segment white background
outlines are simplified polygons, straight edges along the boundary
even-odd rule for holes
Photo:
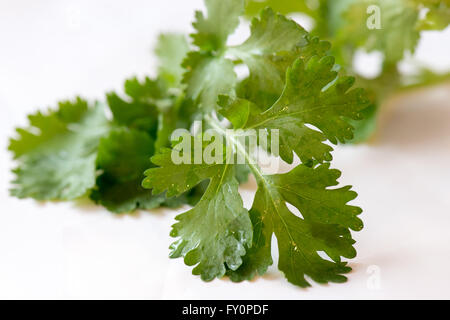
[[[9,197],[8,190],[13,164],[6,148],[15,126],[26,124],[26,114],[54,105],[57,100],[71,98],[78,94],[91,99],[103,99],[105,91],[120,90],[124,79],[131,76],[153,75],[156,68],[151,50],[160,31],[190,32],[194,9],[203,7],[200,0],[132,0],[124,1],[0,0],[0,7],[0,184],[0,298],[184,298],[233,299],[398,298],[450,298],[450,85],[394,99],[388,104],[376,142],[369,146],[350,146],[337,148],[333,165],[343,171],[342,184],[353,184],[360,195],[355,203],[364,208],[365,230],[356,234],[358,257],[350,262],[354,270],[346,284],[316,285],[306,290],[289,285],[274,266],[267,275],[254,281],[235,284],[226,279],[205,283],[191,274],[181,259],[168,260],[169,231],[175,215],[183,210],[157,210],[134,215],[116,216],[99,207],[84,203],[38,203],[32,200],[19,200]],[[427,33],[421,43],[416,56],[439,71],[450,67],[450,33],[448,29],[443,34]],[[242,187],[245,204],[249,207],[254,191],[254,182]],[[374,68],[362,59],[362,67]],[[244,38],[244,32],[236,34],[235,39]]]

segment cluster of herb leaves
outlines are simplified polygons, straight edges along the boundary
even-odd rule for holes
[[[311,35],[295,22],[269,8],[264,9],[252,20],[250,37],[240,45],[229,46],[226,41],[239,25],[240,18],[245,12],[245,0],[205,0],[207,13],[197,12],[191,45],[181,35],[161,35],[156,52],[160,60],[159,77],[141,82],[134,78],[125,82],[126,98],[110,92],[105,103],[90,104],[82,99],[60,103],[58,109],[30,115],[30,127],[18,130],[18,137],[11,140],[10,148],[18,162],[12,195],[22,198],[29,197],[41,200],[71,200],[87,195],[113,212],[130,212],[136,209],[150,209],[161,205],[176,206],[182,203],[193,204],[192,209],[178,216],[170,236],[176,238],[170,249],[172,258],[183,257],[186,264],[194,267],[193,273],[207,281],[227,275],[234,281],[248,280],[265,273],[273,263],[271,245],[274,235],[278,245],[278,266],[290,283],[303,287],[310,286],[306,276],[319,283],[346,281],[344,274],[351,270],[341,258],[353,258],[356,254],[351,232],[362,230],[361,209],[347,203],[358,196],[349,186],[337,187],[340,171],[330,168],[332,145],[352,140],[354,128],[350,122],[360,120],[371,101],[364,90],[352,88],[356,79],[340,72],[331,53],[331,44]],[[219,119],[226,118],[233,129],[280,130],[280,158],[292,164],[296,155],[301,162],[287,173],[267,175],[255,164],[207,163],[174,164],[171,157],[172,148],[177,148],[177,143],[170,141],[170,134],[177,128],[190,129],[195,118],[203,121],[203,128],[210,128],[229,139]],[[238,190],[239,185],[251,172],[257,183],[257,191],[251,209],[245,208]],[[238,141],[232,140],[234,151],[248,160],[252,156]],[[239,78],[235,69],[240,65],[246,66],[250,74]],[[105,108],[110,108],[112,117],[105,117]],[[196,132],[191,139],[198,139],[202,132]]]
[[[248,0],[245,14],[249,17],[256,16],[262,8],[269,6],[283,14],[302,13],[313,19],[314,25],[310,33],[333,43],[332,54],[340,66],[346,73],[354,76],[357,80],[357,84],[367,89],[371,100],[371,105],[363,112],[365,120],[351,123],[356,127],[354,142],[364,142],[372,136],[376,128],[377,116],[384,101],[392,95],[398,92],[413,88],[431,85],[450,80],[450,71],[438,74],[423,66],[418,65],[417,69],[413,74],[402,72],[399,64],[407,54],[413,54],[420,40],[421,33],[431,30],[444,30],[450,23],[450,0]],[[369,79],[359,74],[353,67],[355,56],[359,49],[368,52],[380,52],[383,57],[381,72],[376,78]],[[368,28],[367,23],[372,17],[381,19],[378,28]],[[373,11],[375,5],[379,12]],[[375,13],[379,13],[379,17],[374,17]]]
[[[149,159],[159,148],[170,145],[169,136],[172,130],[177,127],[188,127],[188,119],[178,117],[178,113],[186,113],[190,107],[180,92],[171,89],[179,88],[182,71],[180,64],[188,49],[188,45],[184,37],[177,35],[162,35],[159,40],[158,51],[161,57],[160,76],[154,80],[147,78],[141,82],[135,78],[125,81],[125,91],[128,97],[123,99],[115,93],[108,93],[106,103],[90,103],[78,97],[72,101],[60,102],[57,109],[43,113],[39,112],[29,116],[30,127],[17,129],[18,137],[11,139],[9,148],[20,164],[14,171],[17,177],[13,182],[12,195],[22,198],[30,197],[39,200],[71,200],[88,195],[94,201],[117,213],[130,212],[136,209],[152,209],[161,205],[176,206],[184,202],[189,202],[188,198],[174,200],[166,199],[164,195],[153,196],[141,186],[144,171],[149,167]],[[109,120],[106,115],[108,107],[113,117]],[[166,52],[173,52],[171,56],[167,56]]]

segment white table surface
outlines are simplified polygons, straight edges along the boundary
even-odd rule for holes
[[[368,146],[349,146],[337,148],[333,167],[343,170],[342,184],[352,184],[359,195],[355,203],[364,209],[365,230],[356,234],[358,255],[350,264],[354,269],[346,284],[317,285],[305,290],[290,285],[274,266],[265,277],[235,285],[226,279],[205,283],[191,274],[191,268],[184,266],[182,259],[169,260],[167,249],[172,239],[168,235],[174,216],[184,210],[161,209],[130,216],[116,216],[99,207],[84,203],[38,203],[32,200],[20,200],[10,197],[8,191],[13,163],[6,147],[14,127],[26,124],[26,114],[55,104],[56,100],[70,98],[78,94],[91,99],[103,99],[105,91],[120,90],[125,77],[154,75],[155,61],[150,52],[160,31],[190,32],[194,8],[202,8],[201,0],[93,1],[19,0],[0,2],[0,184],[0,298],[46,298],[229,299],[277,299],[450,298],[450,84],[390,101],[375,144]],[[415,56],[439,70],[450,66],[450,33],[448,29],[442,34],[428,33]],[[250,183],[241,188],[246,206],[250,205],[254,191],[254,184]],[[233,38],[242,39],[246,33],[239,33]]]

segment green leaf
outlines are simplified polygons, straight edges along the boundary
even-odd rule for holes
[[[195,117],[195,112],[193,108],[193,104],[191,100],[185,98],[183,94],[178,97],[173,97],[173,104],[168,108],[161,109],[158,118],[158,127],[156,135],[157,137],[155,143],[155,151],[158,152],[162,148],[171,146],[171,134],[177,129],[189,129]]]
[[[193,159],[188,163],[175,164],[172,160],[172,156],[174,152],[184,154],[185,150],[181,149],[179,144],[172,149],[168,149],[168,148],[161,150],[161,153],[157,154],[151,158],[152,163],[159,167],[148,169],[145,173],[146,177],[143,182],[144,188],[153,189],[153,194],[159,194],[167,190],[167,198],[178,196],[190,190],[203,181],[215,175],[224,166],[221,164],[209,164],[202,162],[195,164]],[[189,157],[193,157],[194,153],[188,149]]]
[[[160,77],[166,81],[171,87],[180,87],[182,77],[184,70],[181,65],[189,50],[189,45],[184,35],[178,34],[161,34],[159,37],[155,52],[159,60],[158,72]]]
[[[221,0],[205,0],[207,11],[207,17],[205,17],[203,13],[199,11],[196,12],[196,22],[192,23],[197,32],[197,33],[191,35],[193,39],[193,43],[202,50],[207,51],[213,51],[222,49],[226,44],[228,37],[232,34],[239,24],[239,17],[244,13],[244,0],[229,0],[225,1]]]
[[[57,110],[51,110],[46,114],[39,113],[29,116],[30,124],[28,128],[17,130],[19,137],[11,140],[9,148],[14,154],[19,163],[19,167],[14,170],[16,178],[13,182],[12,195],[21,198],[30,197],[39,200],[68,200],[77,198],[83,195],[95,185],[95,161],[97,153],[97,146],[101,136],[108,132],[109,127],[104,114],[104,107],[98,104],[89,108],[87,102],[78,98],[74,101],[60,102]]]
[[[125,85],[125,92],[129,97],[126,101],[113,92],[108,94],[107,97],[108,104],[113,114],[114,122],[119,125],[145,131],[153,135],[156,135],[158,114],[158,105],[165,104],[170,104],[166,96],[167,89],[161,81],[146,78],[142,84],[135,78],[126,80]]]
[[[245,246],[251,245],[252,233],[252,228],[247,210],[243,208],[243,204],[238,192],[238,183],[234,176],[232,168],[226,166],[218,176],[212,178],[208,188],[198,204],[191,210],[176,217],[179,222],[174,225],[170,236],[181,238],[171,245],[171,258],[177,258],[183,256],[187,265],[196,265],[192,274],[201,275],[203,280],[208,281],[224,276],[227,268],[235,271],[242,263],[242,257],[245,253]]]
[[[136,210],[148,210],[160,207],[166,204],[166,199],[164,194],[155,196],[150,193],[152,192],[139,186],[142,179],[138,179],[127,181],[123,181],[119,182],[112,177],[105,175],[100,175],[96,181],[96,188],[91,192],[90,197],[93,201],[103,206],[113,213],[121,214],[124,213],[130,213]],[[171,205],[168,207],[175,207],[181,204],[181,203],[175,205]]]
[[[236,108],[234,117],[229,116],[230,111],[222,111],[221,113],[229,118],[235,125],[239,122],[239,128],[279,130],[280,140],[280,157],[290,164],[293,160],[293,151],[297,154],[303,163],[310,164],[312,159],[320,162],[330,161],[332,148],[323,141],[328,140],[335,144],[339,141],[344,142],[353,138],[353,127],[349,124],[348,119],[361,119],[360,111],[364,110],[370,103],[363,89],[350,89],[354,83],[354,79],[350,77],[337,77],[337,73],[333,71],[334,59],[330,56],[321,58],[314,56],[305,63],[300,57],[287,72],[286,85],[281,96],[274,105],[264,112],[257,115],[249,113],[245,107]],[[227,110],[232,107],[237,100],[221,98],[220,102],[223,108]],[[234,120],[239,114],[240,118],[238,122]],[[321,131],[316,130],[307,125],[312,125]]]
[[[191,120],[183,114],[189,104],[184,98],[182,94],[178,96],[170,93],[166,82],[160,78],[153,80],[146,78],[142,83],[135,78],[125,82],[125,93],[131,98],[131,102],[127,102],[114,95],[109,96],[114,122],[124,127],[112,132],[110,136],[101,141],[97,163],[98,167],[103,172],[97,179],[97,188],[93,191],[91,198],[114,212],[130,212],[136,209],[150,209],[163,205],[176,206],[189,200],[184,197],[167,202],[164,195],[152,196],[150,192],[141,186],[144,170],[148,168],[150,158],[157,151],[170,145],[170,136],[174,129],[188,127]]]
[[[216,102],[220,94],[232,94],[237,80],[237,77],[234,71],[234,67],[233,62],[222,56],[213,56],[207,53],[191,52],[182,65],[189,71],[184,76],[183,81],[187,86],[187,96],[196,101],[199,106],[204,112],[208,112],[214,110],[217,106]]]
[[[230,48],[228,52],[244,62],[248,67],[250,71],[250,76],[246,84],[246,98],[254,102],[263,106],[273,104],[280,95],[284,87],[286,70],[294,61],[298,57],[308,58],[313,55],[322,55],[329,50],[329,43],[310,38],[308,34],[303,28],[293,21],[279,14],[275,14],[272,9],[268,8],[261,12],[261,17],[252,19],[251,33],[250,37],[241,45]]]
[[[189,103],[182,94],[176,95],[169,92],[168,83],[160,78],[153,80],[147,78],[142,82],[134,78],[125,82],[125,91],[128,96],[128,102],[120,98],[115,94],[110,94],[108,98],[113,115],[113,120],[120,127],[108,137],[102,140],[100,147],[97,164],[102,173],[97,179],[97,186],[90,196],[93,200],[105,206],[111,211],[119,213],[131,212],[137,209],[151,209],[162,205],[177,206],[190,200],[184,195],[176,200],[167,201],[164,195],[152,196],[150,192],[141,186],[144,170],[148,168],[150,158],[157,151],[170,145],[170,136],[175,128],[184,128],[190,126],[190,119],[183,114],[189,108]]]
[[[18,129],[19,139],[11,141],[10,148],[19,160],[19,167],[15,170],[17,177],[13,184],[12,194],[19,197],[31,197],[41,200],[75,199],[90,191],[91,198],[114,212],[130,212],[138,208],[149,209],[162,205],[176,206],[189,200],[185,197],[167,202],[164,196],[151,196],[151,192],[142,188],[143,171],[148,168],[150,157],[154,155],[155,147],[168,146],[171,131],[177,127],[187,126],[187,121],[177,114],[184,105],[184,99],[169,94],[165,83],[160,80],[151,80],[147,78],[143,83],[134,78],[125,82],[125,91],[132,102],[126,102],[113,93],[109,97],[110,107],[113,113],[113,123],[106,121],[102,105],[89,108],[86,101],[78,99],[74,102],[63,102],[57,111],[51,111],[46,116],[39,113],[30,117],[30,129]],[[97,168],[101,173],[97,178]],[[110,127],[115,129],[109,134]]]
[[[259,106],[252,102],[248,100],[239,98],[232,98],[225,95],[219,96],[218,104],[222,107],[219,111],[219,113],[229,120],[235,129],[241,129],[245,127],[250,118],[257,116],[263,111]]]
[[[302,0],[249,0],[246,8],[246,15],[250,16],[254,16],[260,13],[261,10],[267,7],[271,8],[277,12],[285,15],[291,13],[306,13],[310,14],[313,10],[313,6],[308,6],[308,1]]]
[[[193,270],[193,274],[200,275],[203,280],[208,281],[224,276],[227,269],[235,270],[242,264],[242,257],[245,253],[245,246],[250,246],[252,239],[252,228],[248,212],[244,207],[238,191],[238,182],[235,177],[235,169],[233,165],[221,164],[174,164],[171,157],[173,150],[167,149],[164,153],[154,156],[151,160],[160,167],[147,170],[143,184],[144,188],[153,188],[154,195],[166,191],[168,197],[180,195],[208,179],[209,183],[206,191],[194,208],[176,217],[179,222],[174,225],[170,236],[180,238],[171,245],[171,258],[183,257],[186,264],[190,266],[196,266]],[[193,153],[189,157],[193,159]]]
[[[299,57],[308,58],[314,55],[323,56],[330,48],[330,44],[317,38],[311,38],[304,29],[293,21],[273,12],[270,8],[262,11],[260,18],[252,21],[251,35],[243,44],[225,49],[225,53],[244,63],[248,66],[250,73],[249,78],[245,79],[242,90],[244,92],[243,97],[264,107],[273,104],[282,92],[284,86],[286,69]],[[187,96],[195,100],[203,111],[209,112],[217,107],[216,103],[219,95],[234,95],[237,81],[233,62],[225,57],[224,53],[216,54],[205,52],[191,52],[183,65],[188,70],[184,77],[183,82],[187,84]]]
[[[355,198],[357,194],[348,187],[329,189],[338,184],[336,180],[340,175],[339,171],[329,169],[329,164],[311,168],[300,165],[288,173],[280,175],[262,176],[258,179],[258,190],[250,213],[254,228],[253,243],[247,254],[241,267],[236,270],[229,270],[228,274],[233,281],[251,280],[256,274],[263,274],[272,263],[271,252],[271,238],[274,233],[278,241],[279,260],[278,267],[285,275],[289,282],[302,287],[306,287],[310,285],[304,276],[308,276],[318,283],[337,282],[343,282],[347,279],[343,275],[351,270],[340,257],[353,258],[356,254],[349,229],[357,231],[362,230],[362,221],[357,217],[361,212],[360,208],[347,205],[347,203]],[[288,203],[298,209],[299,213],[295,213],[289,208]],[[318,254],[324,252],[328,257]]]
[[[228,37],[236,28],[239,24],[239,16],[244,12],[244,0],[230,0],[226,1],[218,0],[205,0],[206,7],[208,13],[206,19],[202,12],[196,12],[196,22],[193,24],[197,32],[191,35],[193,42],[200,50],[190,52],[183,63],[183,67],[187,70],[183,78],[183,83],[187,85],[187,97],[195,101],[202,112],[209,112],[213,110],[217,107],[217,99],[219,94],[234,94],[234,88],[237,82],[237,77],[234,71],[234,66],[233,62],[225,57],[225,48]]]
[[[184,95],[180,93],[176,94],[171,93],[167,85],[166,81],[161,78],[154,80],[147,78],[142,82],[135,78],[130,79],[125,82],[125,93],[128,95],[127,100],[122,99],[115,93],[110,93],[107,97],[110,108],[113,114],[113,120],[117,125],[147,132],[152,137],[156,137],[155,142],[155,150],[157,151],[162,147],[166,147],[170,145],[170,134],[177,128],[187,128],[190,124],[192,119],[190,114],[186,115],[187,112],[191,112],[190,102],[184,98]]]
[[[348,8],[344,14],[344,23],[337,36],[340,42],[346,44],[353,44],[357,47],[364,47],[368,52],[376,50],[381,51],[384,55],[385,61],[389,63],[397,62],[402,59],[406,51],[414,52],[419,39],[419,33],[416,28],[419,20],[419,12],[418,8],[411,4],[411,0],[367,0],[365,1],[357,1]],[[381,23],[380,28],[368,29],[367,24],[370,17],[367,13],[367,8],[373,4],[379,8]]]
[[[102,173],[97,179],[97,186],[91,194],[91,198],[96,202],[101,204],[111,211],[116,213],[131,212],[137,209],[151,209],[159,206],[164,202],[165,198],[152,196],[150,191],[142,188],[141,183],[144,170],[148,168],[150,157],[154,155],[154,141],[147,133],[131,129],[122,128],[113,130],[107,137],[101,139],[98,150],[97,163],[97,167]]]
[[[143,175],[143,171],[148,167],[150,159],[154,154],[154,141],[147,133],[133,129],[120,128],[112,130],[107,137],[101,139],[98,149],[97,164],[99,169],[101,169],[104,173],[116,178],[119,181],[139,178]]]

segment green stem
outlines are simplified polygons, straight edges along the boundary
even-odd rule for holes
[[[246,151],[244,146],[237,140],[232,136],[227,134],[226,130],[224,130],[218,121],[209,115],[205,115],[205,119],[210,126],[227,139],[226,141],[231,141],[236,148],[236,151],[242,155],[243,155],[247,163],[246,164],[250,167],[251,171],[255,174],[256,177],[265,182],[264,176],[261,170],[258,165],[254,164],[250,155]]]

